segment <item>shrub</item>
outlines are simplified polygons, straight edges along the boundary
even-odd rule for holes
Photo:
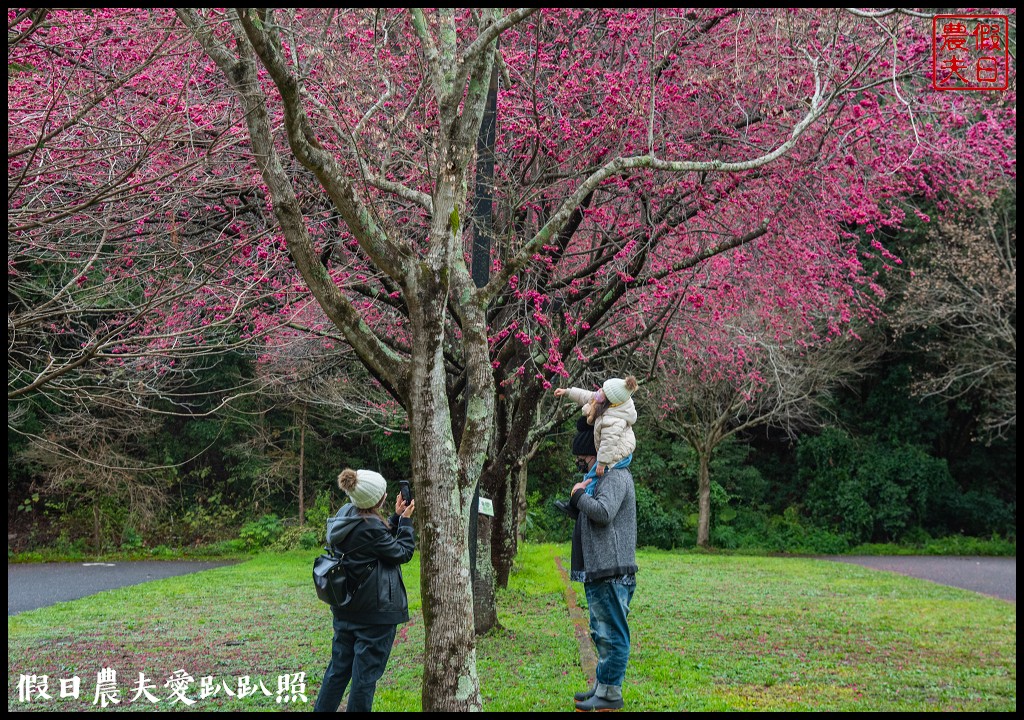
[[[246,523],[242,528],[238,536],[244,542],[247,550],[252,550],[266,548],[276,541],[284,531],[283,523],[275,514],[266,514],[257,520]]]
[[[307,523],[303,526],[293,525],[284,529],[278,538],[269,546],[276,551],[282,551],[300,549],[311,549],[320,547],[326,542],[319,537],[324,534],[323,530],[319,533]]]
[[[141,549],[144,543],[141,535],[134,527],[126,527],[123,532],[120,545],[120,549],[124,551],[135,551]]]
[[[182,522],[188,535],[187,541],[204,542],[213,542],[230,539],[236,534],[241,513],[232,503],[224,501],[221,493],[215,493],[207,497],[196,501],[182,516]]]
[[[798,449],[799,473],[807,488],[805,510],[819,525],[860,542],[890,542],[900,540],[907,531],[921,525],[930,502],[951,480],[945,460],[932,457],[921,447],[910,445],[897,445],[871,438],[857,438],[835,428],[828,428],[820,436],[801,439]]]
[[[648,546],[667,550],[682,546],[683,538],[683,525],[679,515],[670,513],[663,505],[652,491],[641,485],[635,485],[637,508],[637,546],[642,547]]]
[[[314,546],[323,545],[326,541],[326,528],[327,520],[334,514],[332,492],[328,489],[322,491],[318,494],[314,503],[306,512],[306,528],[315,533],[317,538]]]
[[[710,532],[710,545],[716,549],[731,550],[744,547],[744,539],[740,535],[736,528],[728,525],[720,525],[712,528]]]
[[[1016,519],[1014,506],[989,493],[974,490],[960,491],[954,487],[950,487],[936,497],[932,504],[933,510],[929,515],[929,527],[935,535],[965,535],[981,537],[992,531],[1008,535],[1015,534]]]
[[[993,535],[990,539],[966,537],[959,535],[953,535],[929,541],[922,550],[922,554],[935,555],[993,556],[1016,556],[1016,545],[1015,540],[1001,538],[999,535]]]
[[[246,546],[244,541],[238,538],[234,539],[222,541],[206,546],[200,546],[192,550],[190,554],[197,556],[218,557],[226,555],[230,556],[242,554],[246,552]]]
[[[552,503],[555,498],[543,498],[539,492],[532,492],[528,494],[526,516],[519,530],[525,542],[550,543],[564,542],[571,539],[573,525],[572,521],[554,507]],[[560,499],[568,499],[568,494]]]
[[[727,530],[721,527],[712,530],[712,541],[715,546],[727,549],[758,550],[768,552],[803,554],[842,554],[848,550],[850,544],[847,538],[841,534],[814,525],[800,516],[799,508],[791,506],[781,514],[768,517],[747,509],[738,512],[738,521],[733,525],[735,534],[725,536],[734,544],[728,545],[719,545],[722,532]]]

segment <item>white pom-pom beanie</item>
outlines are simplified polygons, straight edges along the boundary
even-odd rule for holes
[[[631,396],[631,392],[627,389],[625,380],[620,378],[612,378],[605,381],[602,388],[606,399],[612,405],[619,405],[629,400]]]
[[[376,471],[361,469],[356,472],[357,479],[354,487],[346,492],[353,503],[357,508],[366,509],[375,507],[382,499],[386,492],[386,479]]]

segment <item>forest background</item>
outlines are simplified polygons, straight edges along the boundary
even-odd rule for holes
[[[342,466],[373,466],[393,482],[410,477],[416,495],[428,656],[451,660],[425,670],[425,709],[476,709],[473,632],[494,623],[493,588],[505,585],[520,540],[565,540],[569,529],[549,501],[565,495],[574,473],[567,449],[577,409],[553,400],[553,386],[597,387],[606,377],[631,373],[641,379],[635,460],[642,546],[834,554],[880,542],[941,551],[1015,553],[1015,12],[970,10],[967,24],[915,10],[551,9],[50,10],[9,8],[8,500],[10,557],[245,552],[268,546],[316,548],[327,516],[343,501],[333,482]],[[962,69],[937,53],[969,43],[985,51],[974,70],[989,88],[940,87]]]

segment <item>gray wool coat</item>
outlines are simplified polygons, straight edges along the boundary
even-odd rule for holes
[[[637,572],[636,549],[637,527],[635,490],[632,476],[628,468],[608,469],[602,478],[598,478],[593,497],[582,490],[574,491],[569,506],[578,511],[572,546],[570,578],[575,581],[590,582],[632,576]]]

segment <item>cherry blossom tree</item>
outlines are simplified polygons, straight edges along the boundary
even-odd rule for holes
[[[175,49],[136,89],[112,92],[155,148],[188,137],[186,145],[136,174],[150,184],[201,147],[202,174],[171,172],[148,201],[157,206],[175,193],[185,199],[196,252],[152,259],[157,299],[212,297],[181,316],[173,303],[119,317],[155,322],[133,334],[132,357],[152,359],[186,338],[207,346],[219,327],[243,340],[268,337],[300,317],[304,331],[322,338],[338,333],[382,391],[401,407],[411,438],[426,636],[423,709],[445,711],[479,710],[468,529],[477,489],[495,501],[493,562],[507,572],[514,550],[515,483],[539,436],[558,426],[563,412],[548,405],[551,383],[595,383],[644,359],[639,351],[676,315],[696,331],[716,329],[740,314],[741,301],[783,340],[789,336],[771,320],[779,307],[792,322],[813,305],[827,318],[824,332],[841,337],[851,320],[873,316],[881,288],[862,262],[860,238],[899,225],[918,199],[953,191],[963,160],[1006,165],[1014,150],[1012,104],[927,92],[931,22],[913,13],[783,9],[306,9],[177,9],[178,27],[160,10],[122,12],[116,17],[152,47],[159,31]],[[491,221],[484,227],[471,209],[478,140],[492,78],[498,79]],[[65,75],[89,89],[84,59],[114,57],[132,42],[117,32],[103,45],[102,25],[69,11],[78,24],[49,27],[48,37],[89,36]],[[19,207],[35,196],[50,222],[30,247],[52,252],[60,235],[59,180],[46,173],[69,165],[36,159],[26,164],[51,196],[19,191]],[[162,212],[153,246],[173,249],[186,215]],[[207,181],[235,187],[247,211],[191,193]],[[46,112],[24,114],[24,148],[50,141]],[[148,206],[98,204],[89,226],[103,228]],[[48,377],[45,332],[30,344],[39,390],[67,374]],[[483,231],[491,238],[489,272],[470,266],[470,246]],[[31,73],[15,97],[65,98]],[[112,358],[93,354],[75,367],[95,368]],[[879,241],[870,241],[869,253],[895,264]],[[130,126],[122,109],[102,129]],[[952,111],[970,120],[951,129],[944,121]],[[70,172],[68,186],[81,193],[83,173]],[[90,154],[115,145],[109,138],[89,145]],[[54,158],[75,158],[70,141]],[[89,105],[85,89],[69,107]],[[31,68],[27,50],[12,57]],[[221,144],[202,147],[205,132]],[[35,229],[25,219],[16,236]],[[190,285],[193,267],[207,269]],[[707,345],[726,339],[710,332]]]
[[[510,274],[511,287],[488,311],[499,394],[493,449],[481,475],[481,486],[496,506],[492,551],[500,583],[511,567],[523,467],[541,439],[561,424],[565,407],[551,406],[547,382],[598,386],[609,374],[644,373],[652,366],[634,349],[678,312],[697,334],[755,308],[770,322],[780,307],[829,308],[829,332],[839,336],[850,319],[874,319],[884,291],[866,261],[883,270],[898,263],[879,240],[881,232],[898,229],[904,217],[920,213],[919,201],[954,196],[968,166],[993,179],[1014,171],[1014,93],[962,96],[929,92],[930,24],[890,10],[863,19],[863,12],[624,11],[606,22],[600,13],[567,12],[509,30],[502,39],[503,76],[498,108],[498,157],[497,268],[558,210],[561,186],[583,176],[567,167],[597,168],[616,156],[751,158],[799,130],[798,113],[814,95],[815,76],[834,94],[819,122],[809,124],[797,144],[767,165],[728,173],[635,171],[609,177],[595,194],[584,196],[568,224],[536,254],[529,273]],[[719,335],[712,334],[703,342],[713,348]],[[738,291],[757,287],[742,302]]]
[[[860,265],[844,251],[838,222],[897,225],[907,208],[891,198],[927,184],[933,165],[908,161],[922,147],[915,137],[913,109],[899,99],[901,74],[925,66],[926,36],[850,14],[666,14],[643,10],[620,13],[501,11],[422,13],[276,13],[179,13],[238,94],[259,165],[292,256],[318,302],[382,385],[401,400],[409,419],[421,512],[428,647],[424,707],[466,710],[477,705],[469,624],[470,605],[463,548],[474,485],[492,451],[492,424],[498,391],[518,394],[520,435],[549,378],[567,375],[567,352],[595,367],[579,342],[544,327],[563,323],[571,334],[595,337],[595,345],[637,334],[636,325],[674,305],[675,279],[707,258],[766,236],[782,219],[797,245],[779,241],[758,247],[759,262],[812,268],[803,281],[838,286],[858,283]],[[495,201],[506,211],[493,230],[499,245],[487,285],[475,286],[466,259],[468,186],[493,64],[505,66],[509,83],[499,102]],[[299,178],[287,163],[291,157],[316,179],[343,220],[347,249],[366,256],[378,272],[379,293],[405,301],[398,316],[380,305],[375,329],[345,291],[344,277],[323,266],[315,226],[302,211]],[[864,297],[834,294],[833,329],[861,311]],[[827,168],[827,183],[847,186],[845,198],[807,181]],[[520,455],[525,439],[509,432],[502,450]],[[410,354],[399,354],[388,330],[397,323]],[[511,464],[506,458],[491,463],[502,480]],[[287,151],[275,142],[277,121],[287,136]],[[336,41],[311,43],[308,28]],[[766,36],[779,43],[775,52],[763,52]],[[731,53],[701,55],[726,43]],[[798,289],[795,285],[774,296],[781,301]]]
[[[649,394],[659,398],[651,410],[666,432],[690,445],[698,459],[697,505],[698,509],[697,546],[709,547],[711,524],[711,483],[710,464],[715,451],[725,439],[761,426],[778,428],[794,438],[799,432],[834,422],[827,407],[833,391],[856,378],[880,356],[883,346],[879,331],[869,328],[869,339],[851,335],[836,337],[809,327],[799,332],[800,322],[776,322],[776,328],[766,327],[753,312],[731,318],[709,332],[693,333],[691,328],[672,321],[666,327],[663,339],[659,336],[654,356],[657,380]],[[777,328],[787,327],[789,337],[781,339],[777,333]],[[722,336],[710,346],[707,341],[713,333]],[[733,355],[729,359],[717,356],[724,350]],[[807,317],[813,317],[814,309],[806,309]]]
[[[186,80],[197,75],[187,37],[172,29],[169,15],[155,11],[128,15],[119,10],[99,9],[85,13],[9,9],[9,61],[8,360],[9,429],[25,431],[19,420],[33,413],[80,412],[92,407],[139,408],[161,400],[165,411],[194,412],[183,392],[214,356],[237,351],[265,318],[282,281],[268,260],[269,233],[261,190],[235,173],[239,139],[211,122],[214,112],[199,101]],[[256,391],[241,385],[234,392]]]

